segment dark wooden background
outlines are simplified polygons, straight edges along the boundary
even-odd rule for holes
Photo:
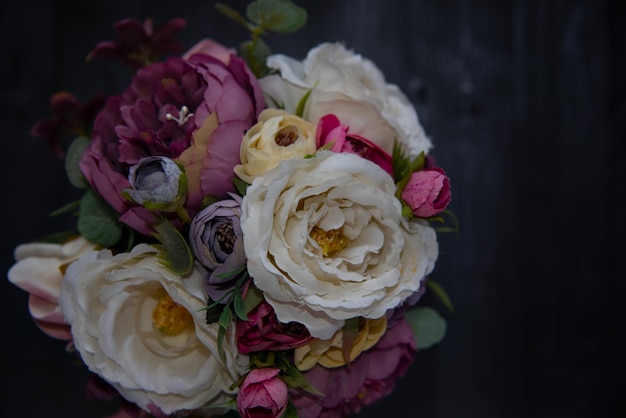
[[[362,417],[394,416],[435,418],[478,417],[626,417],[623,397],[625,371],[626,216],[626,67],[625,5],[623,1],[423,0],[319,0],[305,2],[311,18],[305,29],[292,36],[274,35],[267,39],[272,49],[300,58],[320,41],[340,41],[380,65],[390,82],[398,84],[415,104],[424,127],[435,143],[434,154],[453,180],[453,209],[461,223],[461,237],[441,236],[441,255],[434,276],[449,292],[457,309],[455,314],[444,313],[450,327],[443,344],[421,353],[392,396],[365,410]],[[0,104],[2,204],[1,271],[10,269],[14,246],[69,226],[69,220],[49,218],[48,213],[77,197],[66,181],[62,163],[50,155],[44,142],[29,135],[31,124],[48,114],[48,99],[55,91],[69,90],[85,101],[99,90],[112,94],[121,92],[131,75],[121,64],[100,60],[87,64],[83,58],[98,41],[113,38],[112,22],[125,17],[153,17],[158,24],[178,15],[189,21],[180,38],[187,47],[205,35],[234,46],[246,33],[217,13],[211,0],[4,1],[0,7]],[[86,400],[83,391],[85,373],[64,350],[64,344],[45,337],[29,319],[26,294],[3,279],[1,293],[2,355],[0,417],[101,417],[112,409]],[[245,1],[226,1],[242,11]]]

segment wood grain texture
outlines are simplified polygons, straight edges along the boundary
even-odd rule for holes
[[[306,4],[310,18],[306,28],[292,36],[273,35],[267,40],[273,50],[302,59],[308,49],[323,41],[340,41],[375,62],[410,98],[435,146],[433,153],[452,179],[453,197],[451,207],[461,222],[461,236],[443,235],[440,240],[441,256],[433,276],[449,291],[457,311],[450,315],[433,301],[448,320],[448,335],[441,345],[419,353],[413,366],[392,395],[364,410],[360,417],[392,416],[439,418],[472,417],[489,418],[512,417],[569,418],[626,416],[621,394],[625,372],[626,276],[626,158],[625,7],[622,1],[424,0],[317,0]],[[231,46],[242,40],[246,33],[217,13],[211,1],[187,0],[99,1],[57,0],[1,3],[0,16],[3,45],[0,61],[0,124],[5,151],[0,165],[3,196],[0,208],[4,235],[0,241],[2,272],[10,269],[14,246],[71,225],[72,219],[47,217],[50,212],[79,196],[66,182],[62,163],[51,156],[44,142],[28,134],[33,122],[47,115],[50,94],[66,89],[85,101],[99,90],[111,95],[123,91],[131,74],[117,63],[101,60],[85,63],[85,55],[99,41],[113,38],[112,22],[125,17],[154,18],[156,24],[180,15],[189,22],[179,38],[188,47],[202,37],[211,37]],[[41,334],[27,313],[27,295],[6,281],[0,281],[5,329],[0,417],[97,417],[111,412],[112,407],[84,399],[85,370],[64,351],[64,345]],[[242,11],[246,2],[239,0],[228,3]]]

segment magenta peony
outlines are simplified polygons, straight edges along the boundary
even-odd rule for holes
[[[130,187],[128,178],[129,168],[145,156],[165,156],[183,165],[189,185],[185,206],[191,217],[199,210],[202,198],[207,195],[225,197],[227,193],[235,191],[232,181],[234,177],[233,167],[238,163],[239,148],[244,132],[253,125],[265,104],[259,84],[243,61],[233,55],[227,65],[217,58],[203,54],[194,54],[187,59],[173,58],[147,66],[137,72],[129,88],[122,95],[111,97],[95,120],[92,141],[81,162],[81,170],[94,189],[121,215],[120,220],[141,233],[150,235],[153,218],[151,212],[123,198],[121,191]]]
[[[243,418],[264,418],[269,417],[278,418],[284,414],[288,401],[288,392],[286,384],[278,377],[280,370],[275,368],[258,368],[250,371],[244,380],[237,396],[237,404],[239,412]]]
[[[373,348],[363,353],[348,366],[343,366],[338,368],[328,369],[318,365],[304,374],[311,385],[320,391],[323,395],[315,395],[300,389],[292,389],[291,394],[294,405],[298,410],[299,418],[339,418],[359,412],[363,406],[373,403],[392,392],[397,379],[405,374],[412,361],[417,350],[412,331],[406,320],[402,318],[391,327]]]

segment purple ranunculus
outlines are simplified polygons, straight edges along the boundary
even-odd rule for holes
[[[246,265],[246,260],[243,245],[243,238],[240,225],[241,207],[242,197],[231,193],[231,199],[218,201],[208,206],[196,214],[190,225],[190,246],[198,261],[209,270],[209,274],[205,282],[205,287],[212,300],[227,302],[225,296],[229,293],[239,276],[238,272]]]
[[[351,362],[350,367],[344,366],[331,369],[318,365],[303,374],[311,385],[323,393],[322,397],[300,389],[291,389],[292,401],[297,410],[299,418],[339,418],[359,412],[363,406],[370,404],[391,393],[398,378],[404,375],[413,361],[417,349],[412,330],[406,320],[402,318],[391,327],[373,348],[361,354],[355,361]]]
[[[121,215],[119,220],[145,235],[152,235],[151,223],[154,218],[148,210],[123,198],[121,191],[130,187],[128,179],[129,169],[143,157],[160,156],[171,158],[184,167],[188,182],[188,190],[184,207],[191,217],[199,210],[203,196],[212,195],[223,198],[233,190],[234,166],[239,163],[239,149],[244,132],[254,124],[259,113],[264,107],[263,95],[257,80],[242,60],[233,55],[227,64],[212,56],[199,53],[184,59],[175,57],[144,67],[136,73],[129,88],[121,95],[110,98],[95,120],[92,141],[81,161],[81,169],[91,186]]]

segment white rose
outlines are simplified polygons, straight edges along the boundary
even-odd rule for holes
[[[87,366],[115,387],[125,398],[146,410],[152,404],[168,415],[174,411],[195,409],[207,403],[220,404],[230,399],[229,386],[240,377],[248,361],[247,357],[237,355],[234,343],[234,332],[229,332],[224,340],[225,365],[221,362],[217,348],[218,326],[205,324],[205,308],[207,301],[203,288],[203,275],[198,269],[182,279],[160,264],[155,247],[140,243],[129,253],[113,255],[107,250],[86,253],[67,268],[63,283],[60,302],[63,314],[71,327],[75,345]]]
[[[249,272],[256,286],[263,291],[266,299],[273,307],[279,320],[285,323],[295,321],[304,324],[313,336],[320,339],[329,339],[350,318],[361,316],[373,319],[380,318],[389,310],[399,305],[419,288],[425,276],[434,266],[437,245],[435,232],[426,225],[407,222],[401,215],[401,203],[394,197],[395,186],[390,176],[377,165],[353,154],[322,151],[314,158],[283,161],[275,169],[256,179],[248,189],[242,205],[242,227]]]
[[[243,138],[240,150],[240,156],[241,164],[235,166],[234,170],[238,177],[250,184],[257,177],[275,167],[280,161],[293,158],[303,158],[307,155],[316,152],[316,126],[296,116],[281,110],[269,108],[260,113],[258,123],[248,130]]]
[[[351,132],[360,135],[373,141],[391,155],[395,136],[404,144],[408,153],[414,156],[423,151],[427,153],[432,146],[421,125],[413,105],[396,85],[387,83],[383,74],[373,62],[349,50],[339,43],[323,43],[309,51],[306,58],[301,62],[281,54],[273,55],[268,58],[267,65],[272,69],[279,71],[279,75],[270,75],[259,80],[266,95],[267,103],[284,106],[287,111],[294,112],[299,101],[308,90],[312,90],[303,114],[304,118],[314,123],[322,116],[329,113],[335,114],[344,124],[351,126]]]

